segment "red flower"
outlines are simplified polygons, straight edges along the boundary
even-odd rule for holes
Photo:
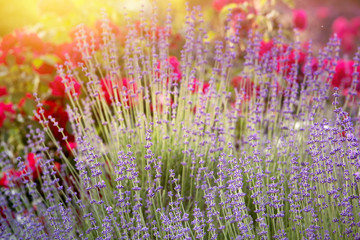
[[[245,91],[244,94],[244,99],[248,99],[252,96],[253,92],[254,83],[248,78],[247,77],[244,81],[244,78],[240,76],[235,76],[231,81],[231,85],[235,88],[241,88]]]
[[[56,76],[54,81],[49,84],[50,87],[52,91],[52,95],[54,96],[63,97],[66,95],[66,88],[64,83],[63,82],[63,78],[59,76]],[[67,82],[66,84],[70,89],[70,93],[73,94],[75,90],[75,94],[79,95],[81,90],[81,85],[73,78],[65,77]]]
[[[303,75],[305,68],[306,56],[307,56],[303,49],[296,50],[292,49],[290,50],[288,45],[285,44],[281,45],[275,45],[271,39],[270,41],[264,41],[260,42],[259,59],[262,60],[265,54],[270,52],[272,49],[276,50],[277,70],[276,68],[277,73],[283,74],[284,77],[289,77],[292,70],[293,65],[297,62],[298,66],[297,70],[298,77],[297,75],[296,81],[301,82],[303,79]],[[317,69],[317,63],[315,59],[312,64],[313,71]],[[296,54],[298,55],[298,59],[296,61]]]
[[[51,74],[55,72],[56,70],[56,68],[52,65],[49,64],[45,62],[44,62],[40,65],[42,66],[36,67],[33,63],[33,67],[34,71],[35,71],[39,74]]]
[[[28,153],[27,158],[28,164],[25,169],[27,172],[29,168],[31,169],[32,173],[34,179],[37,179],[41,173],[41,169],[39,165],[37,163],[39,160],[39,158],[35,158],[35,154],[33,153]]]
[[[170,56],[166,61],[168,64],[170,70],[169,74],[171,75],[172,82],[174,83],[178,83],[181,81],[182,75],[181,71],[180,70],[180,64],[178,60],[175,56]],[[161,68],[161,64],[159,60],[158,63],[157,69],[160,70]],[[167,83],[169,83],[169,76],[167,79]]]
[[[0,49],[0,65],[3,64],[5,65],[6,63],[6,52],[5,52]]]
[[[353,62],[351,61],[339,60],[337,64],[335,69],[335,73],[331,83],[333,87],[339,87],[337,88],[343,87],[341,88],[346,88],[350,87],[351,83],[351,74],[353,71],[353,66],[352,68]]]
[[[193,91],[191,92],[193,93],[197,93],[199,90],[199,85],[200,85],[199,81],[195,78],[190,84],[189,82],[189,90]],[[208,82],[204,82],[202,86],[202,93],[205,94],[208,92],[210,85]]]
[[[37,34],[33,33],[26,34],[20,33],[18,35],[19,40],[20,40],[23,47],[38,55],[45,54],[47,50],[47,48],[52,47],[48,44],[46,44],[41,40],[43,39],[39,38]]]
[[[13,169],[8,170],[8,171],[3,173],[1,178],[0,179],[0,186],[2,186],[8,188],[9,186],[9,181],[13,182],[14,183],[20,184],[20,179],[22,175],[30,171],[31,171],[32,177],[34,180],[39,178],[41,173],[42,173],[42,169],[38,163],[40,159],[39,157],[36,157],[34,153],[28,153],[27,158],[27,162],[26,160],[24,170],[20,171],[17,171]],[[56,169],[60,170],[60,164],[56,162],[54,162],[54,170]],[[29,177],[25,177],[26,180]]]
[[[58,162],[54,162],[54,170],[56,170],[60,172],[61,168],[61,164]]]
[[[331,82],[332,87],[337,87],[343,90],[343,94],[347,95],[347,94],[352,83],[352,75],[354,71],[354,62],[352,61],[339,60],[337,63],[334,76]],[[355,88],[359,93],[360,91],[360,82],[355,87]],[[360,72],[360,66],[359,65],[356,72]],[[360,76],[359,78],[358,76],[358,81],[360,81]]]
[[[14,48],[18,42],[18,41],[15,35],[13,34],[7,34],[9,35],[5,35],[2,39],[0,44],[0,48],[3,50],[8,50]]]
[[[319,66],[318,59],[316,58],[312,58],[311,62],[310,66],[311,64],[311,70],[313,73],[318,70]],[[303,64],[301,68],[303,74],[304,72],[305,74],[305,70],[306,64]]]
[[[126,103],[127,106],[133,106],[135,102],[136,96],[137,87],[136,83],[133,82],[128,80],[129,79],[124,78],[120,81],[116,79],[112,81],[108,78],[104,78],[100,80],[101,87],[103,95],[106,101],[109,105],[114,101],[115,103],[115,97],[114,93],[116,92],[117,98],[122,98],[118,100]],[[126,93],[125,98],[124,96],[124,92]]]
[[[170,56],[167,60],[169,63],[173,72],[173,75],[172,80],[178,83],[179,82],[181,81],[182,75],[181,71],[180,70],[180,64],[178,60],[175,56]]]
[[[235,76],[231,81],[231,83],[230,81],[231,85],[235,88],[238,88],[245,83],[242,82],[244,82],[243,77],[239,76]],[[245,87],[247,84],[251,84],[248,86],[252,87],[252,83],[251,80],[247,79],[246,78]],[[244,87],[243,85],[242,87]]]
[[[360,32],[360,17],[356,17],[349,21],[346,18],[342,17],[338,17],[333,23],[332,27],[333,33],[336,33],[338,37],[342,40],[342,49],[346,52],[353,52],[355,49],[356,45],[355,40],[356,42],[356,37]]]
[[[295,80],[300,83],[303,79],[303,74],[302,70],[306,60],[306,53],[301,50],[297,51],[298,50],[289,50],[289,46],[283,44],[280,48],[279,52],[280,54],[277,59],[278,63],[276,71],[279,73],[283,74],[284,77],[290,77],[290,74],[292,70],[293,65],[297,62],[298,66],[298,75],[296,79],[292,79],[290,80]],[[296,54],[298,55],[298,59],[296,61]]]
[[[0,87],[0,97],[7,95],[7,91],[6,87]]]
[[[13,111],[13,107],[12,103],[6,104],[2,102],[0,102],[0,127],[2,127],[4,122],[6,118],[6,113],[15,113],[14,109]]]
[[[77,146],[76,142],[68,142],[66,146],[67,149],[70,153],[71,151],[71,150],[75,149]]]
[[[336,33],[339,38],[341,38],[346,34],[349,32],[350,28],[349,29],[349,24],[348,20],[344,17],[339,17],[333,22],[332,27],[333,33]]]
[[[293,22],[294,26],[300,30],[304,30],[306,28],[307,24],[307,15],[305,11],[301,9],[298,9],[293,11]]]
[[[262,40],[260,43],[259,58],[260,60],[263,56],[263,55],[271,51],[271,50],[274,46],[273,40],[269,40],[269,41]]]
[[[25,58],[23,55],[23,50],[17,47],[10,49],[2,50],[2,54],[0,57],[0,64],[3,64],[8,65],[7,58],[9,55],[14,57],[15,58],[15,62],[17,65],[21,65],[25,62]]]
[[[95,29],[93,29],[85,25],[84,26],[82,30],[78,30],[80,29],[76,27],[71,30],[69,34],[73,42],[77,44],[78,43],[78,39],[80,36],[81,40],[81,44],[82,43],[85,41],[88,45],[87,49],[90,53],[92,49],[92,45],[94,45],[94,50],[96,51],[100,48],[101,38],[100,32],[95,31]],[[80,31],[84,31],[83,32],[81,36]],[[84,39],[81,37],[85,37]]]
[[[295,54],[298,54],[298,64],[301,68],[305,63],[306,59],[306,53],[301,50],[300,49],[297,53],[295,50],[292,50],[290,53],[289,60],[288,58],[288,62],[289,72],[290,70],[290,69],[295,62],[296,62],[296,58]]]
[[[20,99],[17,105],[17,106],[20,111],[20,113],[24,113],[23,107],[24,107],[26,101],[28,100],[32,100],[33,98],[32,94],[30,93],[26,93],[24,97]]]
[[[64,127],[66,124],[69,118],[67,113],[61,105],[60,105],[54,101],[50,100],[47,100],[43,102],[43,107],[44,111],[43,113],[46,119],[47,118],[50,116],[54,117],[58,122],[59,123],[59,127]],[[38,108],[38,114],[40,110]]]
[[[14,169],[10,169],[9,171],[3,173],[3,174],[0,180],[0,186],[7,188],[9,187],[9,181],[15,182],[18,181],[21,175],[21,172],[19,171],[15,171]]]
[[[40,55],[45,53],[51,51],[52,46],[48,43],[44,43],[41,38],[39,38],[37,34],[33,33],[26,33],[19,31],[15,31],[15,32],[5,36],[4,37],[1,42],[0,47],[3,53],[1,57],[0,62],[6,64],[6,57],[9,55],[15,56],[16,64],[20,65],[24,63],[25,59],[25,52],[30,51],[35,55]]]
[[[80,62],[82,62],[82,55],[80,51],[76,47],[76,43],[74,42],[70,42],[72,43],[64,43],[56,46],[54,52],[55,56],[56,54],[64,63],[66,60],[66,56],[67,54],[69,58],[72,63],[73,64],[77,64]]]
[[[137,89],[137,86],[134,80],[130,80],[126,78],[122,78],[122,86],[123,84],[122,90],[126,92],[127,102],[126,104],[129,106],[133,106],[137,97],[136,93]]]
[[[69,118],[67,113],[62,106],[51,100],[47,100],[43,102],[43,114],[46,119],[49,119],[49,115],[50,116],[56,120],[57,124],[54,126],[54,124],[49,122],[49,127],[53,134],[56,139],[60,141],[61,144],[65,144],[66,142],[61,132],[59,132],[59,128],[63,129],[63,133],[67,139],[68,142],[72,142],[75,140],[74,136],[69,133],[66,129],[66,128]],[[39,116],[41,110],[37,108],[37,115]],[[42,118],[35,117],[36,120],[41,120]]]
[[[157,113],[161,114],[163,113],[164,103],[167,106],[172,107],[174,103],[174,100],[170,98],[170,103],[165,101],[168,99],[165,99],[164,95],[160,94],[158,95],[156,95],[155,103],[154,103]],[[153,112],[154,112],[154,108],[152,102],[150,105],[150,111]]]
[[[15,61],[17,65],[21,65],[25,63],[25,57],[23,55],[23,51],[19,48],[14,48],[13,50],[12,48],[12,52],[11,54],[15,57]]]
[[[5,173],[3,173],[2,177],[0,179],[0,186],[7,187],[8,187],[8,185],[7,174]]]
[[[102,78],[101,80],[100,78],[100,83],[102,92],[105,99],[108,105],[110,105],[112,101],[113,93],[113,85],[110,79],[106,78]]]

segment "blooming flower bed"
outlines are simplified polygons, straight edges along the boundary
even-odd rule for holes
[[[68,49],[57,66],[57,76],[49,81],[50,95],[45,101],[36,94],[21,99],[15,111],[9,103],[0,102],[0,124],[18,115],[25,116],[21,111],[25,103],[34,99],[32,123],[27,126],[26,145],[18,152],[25,152],[24,157],[13,156],[6,143],[0,155],[2,175],[0,181],[0,237],[6,239],[291,239],[360,239],[360,194],[359,107],[359,73],[360,49],[352,61],[338,58],[341,42],[335,35],[319,53],[313,53],[310,43],[304,46],[298,41],[286,41],[280,29],[277,37],[265,41],[261,34],[249,31],[244,59],[239,58],[242,18],[233,18],[238,12],[229,11],[224,29],[223,39],[210,42],[201,11],[197,8],[189,9],[184,24],[184,45],[178,55],[171,55],[171,12],[167,16],[163,26],[159,27],[156,12],[148,20],[140,13],[140,21],[128,24],[126,37],[119,48],[119,39],[104,13],[97,41],[84,25],[80,26],[75,35],[76,55],[70,57]],[[305,27],[304,14],[297,12],[295,22]],[[7,88],[0,88],[0,97],[6,96]]]

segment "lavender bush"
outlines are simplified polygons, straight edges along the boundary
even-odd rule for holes
[[[155,7],[150,22],[140,13],[140,30],[129,22],[129,33],[123,49],[119,50],[109,28],[106,16],[103,20],[103,42],[100,52],[95,52],[93,44],[83,29],[79,26],[78,45],[84,59],[77,70],[70,61],[58,68],[71,104],[67,107],[77,145],[70,156],[64,153],[59,142],[68,139],[56,139],[50,128],[58,126],[57,119],[45,116],[41,101],[37,99],[39,110],[34,112],[44,129],[29,128],[27,153],[33,153],[39,165],[36,169],[26,168],[27,161],[18,157],[16,164],[22,176],[9,175],[9,188],[0,188],[1,239],[324,239],[360,239],[360,204],[359,193],[360,181],[357,114],[359,114],[355,93],[359,73],[353,73],[351,92],[345,100],[338,88],[330,88],[341,42],[335,36],[318,55],[319,65],[315,70],[312,66],[313,54],[309,45],[303,77],[299,73],[298,54],[300,46],[298,41],[292,42],[284,53],[280,47],[285,42],[280,32],[271,49],[260,55],[261,35],[250,33],[244,63],[237,58],[240,22],[234,27],[224,26],[224,41],[216,41],[214,46],[207,41],[206,25],[198,8],[190,10],[185,22],[185,43],[178,62],[169,53],[168,39],[171,28],[171,13],[169,12],[163,31],[156,32],[158,21]],[[230,89],[230,77],[239,70],[243,79],[251,79],[253,86],[242,82],[239,89]],[[12,156],[4,150],[1,155],[3,171],[13,167]],[[71,76],[81,83],[85,98],[77,96]],[[54,146],[44,145],[47,136],[53,140]],[[54,160],[63,162],[61,168],[54,168]],[[34,179],[34,171],[41,172],[41,179]],[[295,60],[289,64],[291,52],[295,53]],[[359,53],[354,59],[355,68],[359,63]]]

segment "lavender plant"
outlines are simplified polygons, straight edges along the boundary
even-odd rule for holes
[[[315,71],[311,66],[313,54],[309,45],[303,78],[299,76],[299,41],[292,42],[284,53],[280,46],[285,42],[280,32],[271,49],[260,56],[261,35],[250,33],[244,63],[237,60],[237,46],[241,22],[234,28],[224,26],[224,41],[216,41],[214,47],[207,40],[206,25],[198,8],[189,9],[185,22],[185,43],[178,62],[169,53],[168,40],[171,28],[171,12],[168,13],[164,29],[157,33],[158,17],[155,7],[149,22],[144,12],[140,12],[140,31],[128,18],[128,33],[124,48],[119,50],[104,14],[101,52],[95,52],[93,43],[80,25],[77,38],[83,61],[76,70],[70,61],[58,68],[70,100],[68,110],[77,144],[70,157],[63,152],[59,140],[67,141],[65,133],[62,139],[56,139],[49,127],[58,126],[56,118],[44,116],[41,100],[37,98],[39,110],[34,112],[44,129],[29,128],[27,152],[35,154],[39,164],[40,180],[33,177],[34,170],[26,167],[26,161],[19,157],[16,162],[21,175],[19,179],[9,174],[9,188],[0,188],[0,234],[1,238],[34,239],[266,239],[360,239],[359,185],[360,181],[357,114],[356,99],[353,93],[344,102],[338,89],[329,87],[339,53],[339,41],[335,36],[319,54],[319,66]],[[233,92],[229,86],[230,77],[240,69],[241,76],[254,82],[250,87],[244,84]],[[1,153],[2,170],[10,168],[12,157],[5,151]],[[85,98],[78,96],[73,85],[72,77],[82,84]],[[47,135],[54,141],[54,147],[44,145]],[[358,73],[354,73],[352,88],[354,92],[358,79]],[[63,161],[61,168],[54,168],[54,159]],[[295,52],[295,61],[289,65],[291,51]],[[359,63],[359,53],[355,58],[355,68]]]

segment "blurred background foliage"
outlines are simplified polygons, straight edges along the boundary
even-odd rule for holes
[[[10,33],[17,29],[25,27],[29,31],[36,32],[41,37],[56,44],[69,40],[69,36],[68,32],[75,28],[78,24],[83,23],[88,26],[92,26],[100,17],[100,9],[104,9],[110,19],[119,26],[126,24],[124,20],[125,8],[129,14],[137,15],[137,12],[143,5],[145,10],[150,10],[151,6],[154,1],[150,0],[53,0],[15,0],[11,1],[5,0],[0,0],[0,37]],[[173,20],[173,27],[175,31],[181,28],[186,11],[185,4],[188,3],[190,7],[195,6],[201,6],[204,14],[204,20],[212,25],[218,13],[213,7],[216,1],[208,0],[156,0],[159,11],[159,19],[165,16],[166,9],[171,5],[171,10],[176,16]],[[250,0],[252,1],[238,0],[233,1],[225,0],[218,0],[218,2],[239,2],[237,3],[251,2],[251,5],[257,5],[257,10],[263,9],[270,13],[276,2],[283,3],[289,7],[294,7],[293,0]]]
[[[108,16],[112,21],[120,26],[125,24],[124,19],[125,8],[131,14],[135,14],[143,5],[145,10],[149,9],[152,1],[142,0],[73,0],[15,0],[11,1],[5,0],[0,0],[0,37],[12,32],[16,29],[25,27],[29,30],[37,33],[44,39],[55,43],[61,43],[70,40],[67,33],[73,29],[80,23],[91,26],[100,18],[100,9],[104,9]],[[186,12],[184,0],[174,0],[170,1],[164,0],[158,0],[159,12],[165,12],[170,2],[172,11],[176,12],[176,19],[173,19],[175,28],[180,27]],[[202,6],[211,5],[211,1],[203,0],[192,0],[188,4]],[[205,14],[205,17],[212,18],[211,14]],[[209,8],[209,12],[211,13],[213,9]]]
[[[0,0],[0,37],[10,33],[16,29],[25,28],[29,31],[36,32],[41,37],[46,40],[56,44],[65,42],[70,40],[69,31],[73,30],[78,24],[83,23],[88,26],[93,26],[96,20],[100,18],[100,9],[104,9],[112,21],[119,26],[126,24],[123,17],[125,7],[133,14],[144,5],[146,9],[150,9],[150,5],[153,0],[10,0]],[[296,8],[302,8],[308,13],[309,27],[304,38],[323,42],[330,37],[332,30],[331,24],[337,17],[342,16],[351,18],[355,16],[360,16],[360,0],[252,0],[256,6],[262,5],[262,8],[257,7],[257,10],[262,9],[267,11],[263,16],[271,17],[279,19],[285,25],[291,22],[292,13],[291,9]],[[168,8],[168,4],[171,3],[171,9],[176,14],[173,27],[175,31],[181,29],[181,25],[186,12],[185,7],[185,2],[188,2],[190,6],[200,5],[204,12],[205,21],[213,24],[218,14],[213,8],[215,0],[157,0],[158,5],[160,12],[164,12]],[[271,9],[276,9],[280,14],[269,14]],[[258,13],[258,21],[261,20],[261,12]],[[234,2],[246,2],[243,0],[235,0]],[[277,8],[274,8],[276,2]],[[165,15],[161,14],[160,18]]]

